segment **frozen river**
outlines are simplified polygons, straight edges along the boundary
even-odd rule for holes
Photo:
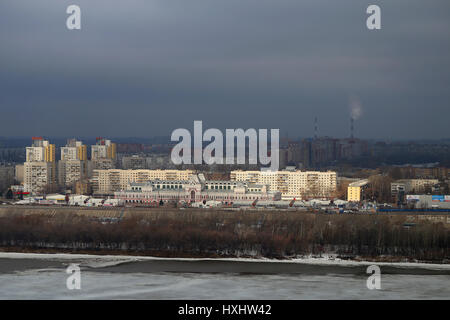
[[[64,254],[52,255],[0,253],[0,299],[450,299],[450,265],[398,264],[379,264],[381,271],[381,290],[369,290],[366,285],[368,263],[361,263],[342,261],[332,261],[321,259],[308,259],[283,262],[239,259],[167,259],[140,257],[70,255]],[[78,264],[81,269],[81,290],[69,290],[66,285],[66,281],[69,276],[65,269],[71,264]]]

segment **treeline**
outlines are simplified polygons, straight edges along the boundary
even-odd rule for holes
[[[443,223],[433,223],[425,221],[415,224],[406,223],[406,216],[348,215],[330,215],[288,212],[279,213],[203,211],[188,211],[158,212],[154,214],[135,215],[116,223],[111,223],[85,216],[78,216],[71,214],[59,214],[52,217],[44,215],[6,215],[0,218],[0,246],[4,248],[41,249],[63,249],[75,252],[80,251],[96,253],[121,252],[128,254],[156,254],[170,256],[258,256],[274,258],[282,258],[302,255],[332,253],[348,257],[358,256],[375,258],[384,256],[433,261],[444,261],[450,257],[449,241],[450,231]]]

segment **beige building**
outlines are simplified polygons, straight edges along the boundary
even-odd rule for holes
[[[142,183],[153,180],[166,180],[170,181],[177,180],[188,180],[194,174],[194,170],[149,170],[145,169],[141,170],[129,170],[112,169],[108,170],[94,170],[93,174],[92,183],[93,192],[99,194],[111,194],[117,191],[126,189],[131,182]]]
[[[362,199],[363,192],[364,190],[367,186],[369,182],[366,178],[363,180],[357,181],[349,184],[348,188],[347,189],[347,201],[352,202],[360,202]]]
[[[296,170],[290,171],[286,170],[273,172],[269,171],[247,171],[237,170],[231,172],[230,177],[232,181],[244,181],[261,185],[269,185],[269,190],[281,192],[283,199],[325,197],[325,198],[332,197],[334,192],[336,191],[336,184],[337,176],[336,172],[330,171],[325,172],[315,171],[304,171]]]

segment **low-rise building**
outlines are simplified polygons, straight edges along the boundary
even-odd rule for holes
[[[402,179],[391,183],[391,195],[394,197],[400,194],[415,193],[420,193],[424,192],[427,187],[432,187],[440,182],[436,179]]]
[[[450,209],[450,195],[407,195],[406,198],[408,205],[412,206],[417,209]]]

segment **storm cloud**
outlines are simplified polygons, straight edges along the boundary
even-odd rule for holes
[[[170,135],[175,128],[192,128],[193,120],[202,120],[206,127],[227,128],[280,128],[282,133],[293,137],[313,135],[314,117],[318,117],[320,135],[342,137],[349,136],[350,100],[357,99],[362,114],[355,122],[355,135],[364,138],[450,138],[450,1],[397,0],[393,1],[317,0],[131,0],[124,1],[89,0],[1,0],[0,7],[0,136],[46,135],[51,136],[137,136]],[[82,12],[82,30],[70,32],[66,27],[66,8],[72,4],[80,5]],[[371,4],[380,5],[382,14],[382,30],[371,31],[366,28],[366,8]]]

